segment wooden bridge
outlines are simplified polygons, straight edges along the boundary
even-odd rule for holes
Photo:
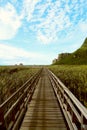
[[[0,130],[87,130],[87,110],[76,98],[65,86],[52,72],[44,68],[45,69],[42,69],[37,73],[33,76],[8,99],[1,105],[0,106]]]

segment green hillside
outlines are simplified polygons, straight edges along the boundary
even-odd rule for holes
[[[56,63],[54,64],[87,64],[87,37],[81,47],[74,52],[69,54],[70,55],[65,55],[64,58],[62,58],[58,59]],[[61,53],[60,56],[62,55]],[[66,54],[66,53],[65,52],[65,54]],[[63,55],[64,55],[64,54],[63,53]]]

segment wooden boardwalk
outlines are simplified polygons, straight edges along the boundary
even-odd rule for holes
[[[21,125],[20,130],[67,130],[66,124],[62,113],[56,97],[55,95],[49,79],[47,74],[46,70],[43,70],[42,74],[41,75],[40,79],[37,85],[31,101],[28,106],[28,108],[23,121]]]

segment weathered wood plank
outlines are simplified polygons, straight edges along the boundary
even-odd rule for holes
[[[31,101],[28,106],[28,109],[25,116],[21,126],[20,130],[67,130],[66,124],[59,105],[56,98],[52,87],[49,79],[46,72],[47,71],[43,71],[43,72],[40,79],[38,83],[35,91]]]

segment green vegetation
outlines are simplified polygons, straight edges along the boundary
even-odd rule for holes
[[[87,107],[87,65],[56,65],[52,66],[49,66],[49,68],[58,78],[59,76],[59,78],[66,86],[67,87],[71,90],[69,91],[73,91],[71,92],[81,101],[83,105]]]
[[[13,94],[18,88],[22,86],[24,82],[25,82],[35,73],[40,69],[36,67],[31,68],[33,67],[25,66],[3,66],[1,67],[0,68],[0,104],[4,102],[7,98],[11,96],[11,94]]]
[[[87,64],[87,38],[86,38],[83,44],[79,49],[72,53],[69,53],[70,54],[68,55],[66,55],[67,54],[68,54],[68,53],[66,53],[65,54],[65,57],[64,54],[61,54],[60,53],[60,57],[63,55],[63,57],[63,58],[58,59],[60,60],[56,60],[58,61],[53,64],[57,64],[55,65],[60,64],[73,65],[80,65],[84,64],[82,65]]]

